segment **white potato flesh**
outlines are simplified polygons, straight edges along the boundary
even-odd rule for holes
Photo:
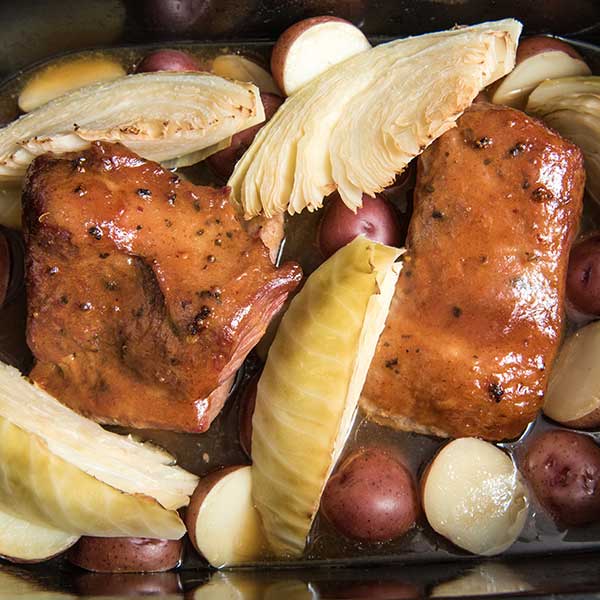
[[[567,423],[584,418],[600,408],[600,320],[586,326],[579,330],[565,342],[554,365],[548,387],[543,410],[548,417],[560,423]]]
[[[49,101],[75,89],[96,83],[110,81],[126,75],[126,71],[118,61],[105,57],[92,55],[92,56],[81,57],[51,64],[37,72],[26,84],[19,95],[18,102],[19,108],[24,112],[28,112],[41,106]]]
[[[429,523],[434,530],[458,546],[475,554],[489,556],[501,553],[516,541],[527,519],[529,502],[518,471],[508,455],[490,443],[474,438],[461,438],[448,443],[434,458],[427,473],[423,488],[423,507]]]
[[[197,548],[210,564],[216,568],[254,562],[265,555],[268,546],[263,531],[260,516],[252,501],[252,485],[251,466],[246,466],[230,471],[218,480],[203,500],[197,515],[194,534]]]
[[[561,51],[548,51],[530,56],[517,65],[513,71],[509,73],[492,94],[492,103],[506,105],[521,109],[525,107],[529,95],[543,80],[565,77],[591,74],[591,70],[583,60],[577,59]]]
[[[23,563],[46,561],[73,546],[80,536],[66,533],[48,525],[35,524],[27,520],[18,517],[0,508],[0,556],[12,562]]]
[[[294,40],[288,49],[283,64],[283,82],[285,95],[291,95],[307,83],[334,65],[342,62],[348,58],[371,48],[370,43],[362,32],[352,24],[336,20],[332,20],[314,24],[309,27]]]
[[[281,93],[270,73],[258,64],[251,60],[239,55],[227,54],[216,57],[212,63],[211,70],[214,74],[225,78],[254,84],[263,92],[280,95]]]

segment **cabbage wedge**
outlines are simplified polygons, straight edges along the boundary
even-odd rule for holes
[[[586,188],[592,198],[600,204],[600,76],[583,76],[581,77],[568,77],[548,80],[538,85],[529,97],[526,112],[541,118],[550,126],[579,146],[584,154],[586,171]]]
[[[517,20],[506,19],[499,21],[394,41],[363,52],[327,70],[289,98],[260,132],[246,153],[237,164],[228,185],[232,188],[234,200],[242,207],[247,219],[262,213],[269,217],[287,210],[291,214],[320,208],[323,198],[337,189],[345,203],[353,210],[361,206],[363,192],[373,195],[392,183],[396,175],[427,146],[455,124],[456,120],[471,103],[479,91],[511,71],[514,66],[517,45],[522,26]]]
[[[311,275],[284,315],[269,353],[258,387],[253,423],[252,452],[252,488],[255,504],[261,515],[267,538],[274,553],[281,556],[298,556],[302,554],[323,490],[351,429],[359,397],[380,335],[383,329],[401,266],[396,260],[403,251],[359,237],[336,253]]]
[[[195,72],[155,72],[130,75],[111,81],[91,85],[66,93],[21,117],[0,130],[0,180],[21,180],[28,166],[36,156],[48,152],[60,153],[84,149],[94,140],[120,142],[144,158],[161,162],[185,156],[189,157],[206,148],[213,147],[217,150],[219,143],[240,131],[264,121],[264,112],[258,88],[252,84],[227,80],[209,73]]]
[[[175,509],[187,505],[198,481],[197,477],[174,465],[174,459],[162,450],[110,432],[66,407],[23,377],[16,369],[0,363],[0,506],[34,523],[51,526],[68,533],[84,535],[178,538],[186,532]]]

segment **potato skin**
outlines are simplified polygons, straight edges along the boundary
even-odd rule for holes
[[[535,438],[528,444],[522,472],[528,480],[538,500],[559,526],[579,526],[600,520],[600,449],[589,436],[565,430],[554,429],[543,433]]]
[[[518,46],[516,57],[516,65],[530,57],[544,52],[561,51],[572,57],[583,61],[583,57],[569,44],[555,38],[544,36],[534,36],[521,40]]]
[[[200,71],[200,66],[196,60],[189,54],[182,51],[171,49],[166,49],[153,52],[148,55],[136,66],[136,73],[162,71]]]
[[[368,542],[378,542],[390,540],[401,536],[413,527],[420,513],[420,504],[414,480],[407,468],[386,451],[375,447],[360,449],[345,459],[328,482],[321,500],[321,507],[324,515],[338,531],[347,537]]]
[[[202,555],[197,543],[196,534],[196,525],[201,507],[203,502],[216,483],[218,483],[224,476],[242,467],[237,465],[216,470],[206,476],[201,478],[198,485],[190,499],[190,503],[187,507],[184,520],[190,541],[198,553]]]
[[[354,213],[344,203],[338,193],[334,193],[327,201],[319,227],[317,235],[318,245],[322,255],[327,258],[361,234],[372,240],[392,246],[400,247],[402,240],[401,228],[399,220],[392,205],[381,196],[377,195],[373,198],[364,193],[362,198],[363,206]]]
[[[100,573],[119,573],[158,572],[167,571],[180,565],[182,552],[182,540],[161,540],[142,538],[116,538],[82,537],[76,545],[68,551],[67,558],[72,564],[87,570]]]
[[[567,275],[567,288],[566,292],[568,303],[576,310],[585,315],[596,316],[600,315],[600,233],[597,232],[574,244],[570,254]]]
[[[278,39],[273,48],[270,65],[272,75],[280,90],[285,91],[283,77],[286,58],[289,50],[298,37],[313,26],[327,22],[340,22],[352,25],[348,20],[337,17],[331,16],[319,16],[305,19],[297,22],[284,31]]]
[[[236,164],[251,144],[259,130],[271,119],[283,102],[283,98],[272,93],[261,92],[260,96],[265,110],[265,121],[261,123],[235,134],[232,138],[230,146],[212,155],[207,158],[207,163],[213,172],[225,181],[232,173]]]

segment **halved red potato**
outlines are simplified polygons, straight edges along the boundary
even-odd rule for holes
[[[230,566],[255,562],[266,555],[268,545],[263,532],[261,519],[252,499],[251,466],[234,466],[218,470],[201,479],[192,497],[186,512],[185,522],[191,542],[199,553],[214,567]]]
[[[163,540],[142,538],[104,537],[82,537],[79,541],[67,554],[68,561],[79,567],[90,571],[102,573],[124,573],[157,572],[168,571],[178,566],[181,562],[182,548],[182,540]]]
[[[91,55],[49,64],[34,74],[27,82],[19,95],[18,102],[19,108],[25,112],[29,112],[58,97],[72,90],[92,84],[115,79],[124,76],[126,72],[122,65],[116,59],[95,55]]]
[[[45,561],[64,552],[77,542],[79,536],[60,531],[52,527],[30,522],[0,510],[0,557],[14,563],[35,563]]]
[[[433,529],[456,545],[472,553],[487,556],[499,554],[512,545],[521,533],[527,519],[529,503],[526,490],[516,467],[508,455],[492,444],[475,438],[459,438],[445,445],[433,459],[423,476],[422,483],[422,501],[427,520]]]
[[[153,52],[144,57],[140,63],[136,67],[136,73],[163,71],[197,71],[201,70],[200,65],[196,59],[188,53],[184,51],[173,49],[162,49]]]
[[[582,57],[572,46],[558,39],[545,36],[539,36],[523,39],[519,44],[516,57],[516,65],[513,71],[492,87],[491,94],[492,103],[506,105],[521,109],[525,107],[529,95],[538,84],[547,79],[591,74],[591,70]]]
[[[564,343],[554,364],[544,402],[543,412],[552,419],[569,427],[583,429],[600,427],[600,321],[596,321],[581,328]]]
[[[275,80],[283,92],[288,96],[332,66],[341,62],[360,52],[370,49],[371,45],[360,29],[344,19],[330,16],[321,16],[307,19],[295,23],[282,34],[274,46],[271,58],[271,71]]]

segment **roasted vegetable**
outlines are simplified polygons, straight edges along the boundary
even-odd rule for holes
[[[91,421],[75,413],[23,378],[16,369],[0,364],[0,506],[5,506],[18,515],[35,523],[50,525],[68,533],[104,536],[127,536],[175,539],[184,534],[184,527],[174,510],[188,503],[197,481],[195,476],[174,465],[172,457],[156,448],[107,431]]]
[[[544,413],[553,420],[573,428],[588,428],[600,426],[600,322],[596,321],[580,329],[564,343],[554,364],[550,378],[543,409]]]
[[[579,146],[584,154],[587,177],[586,186],[589,193],[596,201],[600,203],[600,76],[568,77],[543,81],[529,96],[526,111],[541,118],[549,125]]]
[[[122,65],[114,59],[96,55],[92,55],[53,63],[36,72],[27,82],[20,94],[18,100],[19,108],[24,112],[29,112],[62,95],[75,89],[97,83],[110,81],[125,76],[126,72]]]
[[[14,563],[33,563],[45,561],[63,552],[77,542],[79,536],[63,532],[50,526],[36,524],[18,517],[0,508],[0,529],[2,533],[0,537],[0,557]]]
[[[434,458],[424,474],[422,482],[423,507],[428,521],[432,528],[458,546],[475,554],[489,556],[501,553],[513,544],[519,536],[527,519],[529,503],[526,490],[518,471],[508,455],[490,443],[474,438],[459,438],[445,445]]]
[[[143,157],[160,162],[191,154],[215,145],[237,132],[262,122],[265,116],[257,87],[251,84],[230,81],[208,73],[155,72],[130,75],[108,82],[88,86],[66,94],[23,116],[0,130],[0,180],[20,180],[34,157],[47,152],[57,153],[82,150],[93,140],[120,142]]]
[[[380,334],[383,328],[400,266],[394,263],[402,251],[359,237],[336,253],[309,277],[300,293],[293,300],[280,325],[258,385],[252,437],[252,486],[255,503],[261,514],[269,543],[276,554],[298,556],[303,552],[307,535],[319,506],[320,497],[350,430],[359,396]]]
[[[249,218],[263,212],[268,217],[286,210],[291,214],[320,208],[323,198],[337,189],[345,203],[353,210],[361,205],[362,193],[373,195],[392,183],[412,158],[453,125],[464,109],[470,105],[481,89],[503,76],[513,68],[521,23],[508,19],[465,28],[394,41],[363,52],[329,69],[308,83],[287,100],[271,121],[264,127],[237,166],[229,182],[236,200]]]

